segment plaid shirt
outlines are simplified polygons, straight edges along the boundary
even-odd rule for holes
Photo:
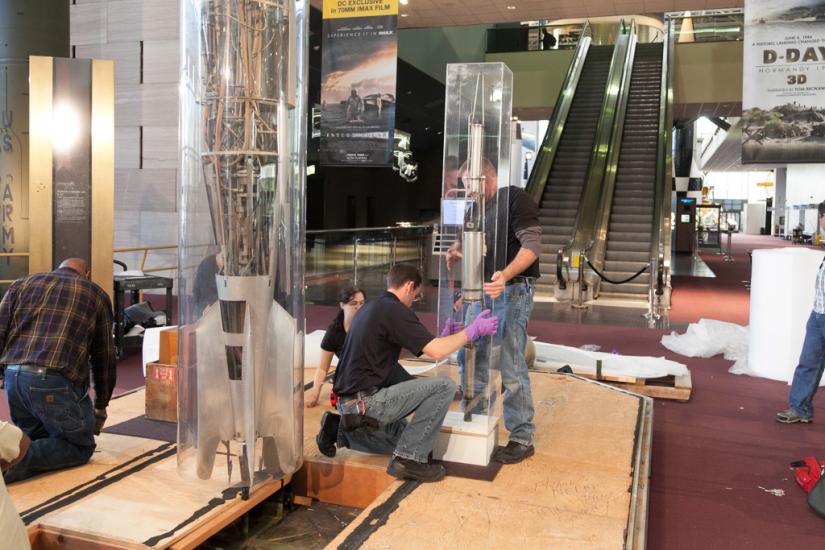
[[[116,382],[116,356],[112,328],[112,308],[110,299],[103,290],[71,269],[65,268],[46,273],[37,273],[15,281],[10,287],[0,303],[0,364],[40,366],[55,370],[74,383],[87,386],[89,378],[88,362],[90,361],[95,391],[95,408],[103,408],[107,406]]]
[[[816,279],[814,307],[813,308],[816,313],[825,314],[825,260],[821,265]]]

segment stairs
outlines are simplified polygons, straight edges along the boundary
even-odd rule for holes
[[[660,100],[660,87],[662,71],[662,44],[637,44],[634,59],[613,199],[608,229],[604,273],[611,280],[622,280],[630,277],[649,262],[653,225]],[[601,281],[600,297],[647,301],[651,273],[646,272],[629,283],[617,285]]]
[[[614,46],[591,46],[588,51],[565,125],[539,206],[539,218],[542,228],[542,244],[540,262],[542,275],[537,282],[537,292],[542,295],[552,295],[556,279],[556,259],[558,250],[569,243],[573,232],[580,199],[587,174],[598,124]]]

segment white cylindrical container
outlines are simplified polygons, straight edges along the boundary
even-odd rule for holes
[[[825,256],[825,252],[806,248],[754,249],[752,256],[748,366],[749,375],[790,382],[801,351],[807,320],[813,307],[816,275]]]

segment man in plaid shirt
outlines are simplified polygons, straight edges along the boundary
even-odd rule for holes
[[[820,267],[816,280],[814,305],[806,326],[806,332],[798,365],[795,370],[789,396],[789,408],[776,414],[776,421],[783,423],[809,423],[813,421],[814,414],[813,407],[813,398],[817,391],[825,368],[825,261]],[[825,231],[825,202],[818,204],[819,223],[821,228]]]
[[[14,281],[0,303],[0,362],[5,368],[5,387],[12,420],[33,441],[24,458],[4,473],[6,483],[18,481],[46,471],[85,464],[95,449],[94,435],[98,434],[106,418],[106,408],[116,383],[116,355],[112,332],[112,306],[108,295],[98,286],[90,281],[88,264],[83,259],[71,258],[61,263],[58,269],[48,273],[39,273]],[[90,397],[90,372],[95,391],[94,406]]]

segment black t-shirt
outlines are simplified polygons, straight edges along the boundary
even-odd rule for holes
[[[405,348],[417,356],[421,355],[423,349],[434,337],[421,323],[412,310],[401,303],[395,295],[389,292],[384,293],[361,308],[354,318],[341,352],[334,385],[334,392],[338,395],[349,395],[374,387],[387,387],[412,378],[398,363],[401,349]]]
[[[340,354],[343,347],[346,336],[346,332],[343,325],[343,315],[338,314],[326,330],[325,334],[320,345],[321,349],[333,353],[340,358]]]
[[[521,244],[515,233],[531,227],[540,227],[538,208],[533,200],[522,188],[511,186],[498,190],[496,199],[487,202],[486,228],[488,243],[497,240],[497,248],[495,256],[488,252],[485,262],[485,276],[489,279],[493,272],[502,270],[515,258],[521,248]],[[508,201],[508,225],[505,233],[500,228],[495,239],[491,236],[494,232],[496,219],[491,214],[499,199]],[[539,267],[539,260],[538,260],[518,275],[538,278],[540,274]],[[506,245],[506,256],[500,252]]]

